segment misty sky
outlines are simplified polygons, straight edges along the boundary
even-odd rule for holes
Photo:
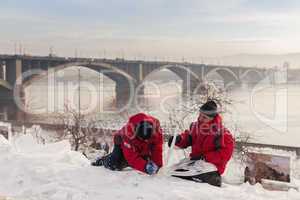
[[[175,60],[184,57],[191,60],[198,60],[202,57],[231,55],[243,53],[276,54],[300,52],[300,0],[294,0],[194,0],[66,0],[0,0],[0,53],[14,53],[16,45],[18,52],[21,44],[27,54],[34,54],[45,55],[49,53],[49,47],[52,46],[55,54],[62,56],[74,56],[76,51],[79,56],[97,56],[134,58],[143,59],[162,59]]]

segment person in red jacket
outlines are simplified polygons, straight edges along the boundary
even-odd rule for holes
[[[126,167],[129,166],[139,171],[146,173],[150,175],[157,173],[159,169],[163,165],[162,152],[163,139],[162,132],[159,121],[155,118],[149,115],[142,113],[140,113],[130,117],[128,123],[122,128],[114,134],[114,148],[111,154],[99,159],[92,163],[92,165],[97,166],[103,166],[109,169],[114,170],[121,170]]]
[[[200,176],[196,178],[201,180],[201,182],[205,182],[217,186],[221,186],[221,176],[224,172],[227,163],[230,159],[233,153],[234,146],[235,142],[230,132],[223,126],[222,122],[222,118],[218,112],[217,105],[214,101],[209,101],[201,106],[199,115],[197,121],[192,123],[189,130],[186,130],[181,134],[177,136],[175,141],[175,145],[180,148],[186,148],[191,146],[191,150],[190,157],[191,160],[199,160],[201,159],[207,162],[211,163],[215,165],[217,169],[217,171],[199,175]],[[171,136],[168,143],[170,148],[173,138]],[[191,177],[189,179],[194,181],[195,177]]]

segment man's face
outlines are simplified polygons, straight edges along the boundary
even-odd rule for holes
[[[213,118],[208,116],[203,113],[200,112],[198,120],[205,123],[208,122],[212,121],[213,119]]]

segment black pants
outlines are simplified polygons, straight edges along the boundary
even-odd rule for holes
[[[103,166],[106,168],[113,170],[121,170],[126,167],[128,167],[128,164],[125,158],[121,148],[120,145],[115,145],[113,151],[109,154],[99,159],[94,163],[92,163],[92,165],[97,166]]]
[[[208,183],[209,184],[215,186],[221,187],[222,181],[222,179],[220,175],[217,171],[213,171],[215,172],[210,172],[202,174],[195,176],[186,177],[180,176],[173,176],[176,177],[181,178],[187,180],[198,182]]]

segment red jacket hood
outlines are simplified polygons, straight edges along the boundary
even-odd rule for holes
[[[158,128],[159,127],[158,120],[155,118],[151,116],[144,113],[139,113],[130,117],[128,122],[127,123],[125,128],[127,132],[127,136],[131,138],[134,138],[135,136],[135,132],[134,132],[136,125],[143,121],[148,122],[152,124],[153,124],[154,128]]]
[[[163,166],[162,152],[163,138],[162,133],[158,119],[146,114],[142,113],[138,113],[138,114],[131,116],[128,121],[126,125],[120,130],[116,134],[114,138],[116,144],[120,145],[125,158],[129,165],[130,166],[142,172],[145,172],[145,167],[149,159],[151,160],[159,167]],[[145,121],[153,124],[153,126],[155,129],[155,134],[152,134],[151,138],[147,140],[143,140],[135,136],[135,129],[136,125],[143,121]],[[117,135],[121,135],[121,137],[117,137]]]

